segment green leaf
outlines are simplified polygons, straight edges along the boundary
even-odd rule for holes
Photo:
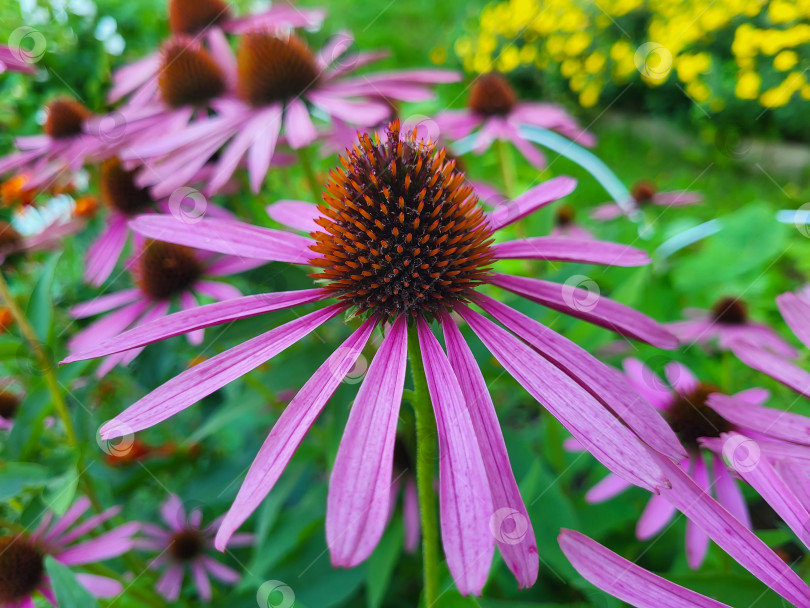
[[[79,583],[73,572],[66,566],[58,562],[52,556],[47,556],[45,560],[45,566],[50,579],[52,588],[60,608],[98,608],[98,603],[93,595]]]
[[[44,387],[34,388],[35,382],[32,378],[28,391],[15,415],[14,425],[9,434],[7,447],[9,455],[14,459],[25,460],[38,443],[44,428],[44,421],[50,409],[51,401],[50,395]]]
[[[78,468],[74,465],[68,468],[63,474],[50,480],[47,484],[43,499],[55,513],[65,513],[75,498],[79,480]]]
[[[393,570],[402,551],[403,539],[403,523],[401,518],[395,518],[388,527],[386,531],[368,562],[366,575],[367,597],[367,604],[369,608],[379,608],[382,604]]]
[[[37,336],[42,343],[47,343],[53,321],[53,309],[52,286],[56,268],[60,255],[57,253],[50,257],[44,267],[42,273],[31,294],[28,305],[26,315]]]
[[[32,463],[9,462],[0,465],[0,501],[4,501],[16,497],[25,489],[37,488],[42,487],[47,483],[48,471],[46,467]]]

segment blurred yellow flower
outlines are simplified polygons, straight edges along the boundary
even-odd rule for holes
[[[753,100],[758,97],[761,84],[761,78],[758,73],[749,71],[739,73],[735,90],[735,96],[741,99]]]
[[[786,71],[792,69],[799,61],[799,56],[795,51],[789,50],[784,50],[776,55],[773,61],[774,68],[780,71]]]

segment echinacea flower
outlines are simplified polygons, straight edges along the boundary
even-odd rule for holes
[[[314,107],[327,116],[363,126],[376,125],[388,116],[391,107],[379,100],[381,96],[394,100],[420,101],[431,97],[430,85],[456,81],[460,77],[455,72],[443,70],[407,70],[366,74],[350,78],[347,74],[379,56],[372,53],[361,53],[349,58],[344,57],[352,43],[348,34],[327,45],[316,55],[299,37],[260,30],[247,32],[241,36],[236,61],[236,89],[239,97],[218,103],[218,113],[209,119],[198,121],[187,128],[147,141],[129,145],[124,157],[147,165],[139,177],[139,183],[152,186],[154,196],[166,196],[178,187],[185,185],[215,154],[220,153],[204,191],[207,195],[216,193],[229,179],[241,161],[245,157],[252,191],[258,191],[266,175],[281,137],[294,149],[303,148],[317,139],[318,133],[310,115]]]
[[[628,381],[638,393],[662,413],[688,452],[688,457],[679,463],[703,490],[716,496],[717,500],[744,525],[750,527],[750,518],[746,504],[737,485],[729,474],[723,461],[724,454],[741,458],[745,447],[735,456],[735,451],[739,446],[718,441],[724,434],[735,431],[754,435],[763,440],[763,452],[770,450],[771,455],[779,455],[789,441],[793,449],[803,449],[810,457],[810,418],[762,406],[770,394],[761,388],[749,389],[729,396],[721,394],[716,387],[698,380],[690,370],[680,363],[670,362],[664,367],[669,386],[641,361],[629,357],[623,366]],[[652,496],[637,523],[636,532],[639,539],[646,540],[661,532],[675,515],[675,507],[661,494]],[[709,539],[694,522],[689,521],[686,532],[686,555],[690,567],[698,568],[705,557]],[[591,489],[586,496],[589,502],[599,503],[609,499],[628,488],[630,484],[612,473]],[[707,455],[711,465],[705,464]]]
[[[120,512],[120,507],[114,507],[77,523],[90,506],[88,498],[78,498],[61,518],[55,518],[52,512],[47,513],[35,531],[0,535],[0,606],[7,608],[35,608],[34,596],[41,593],[52,605],[57,606],[45,568],[45,557],[50,556],[65,566],[84,566],[123,555],[133,547],[133,536],[140,526],[134,522],[127,523],[94,537],[89,535]],[[76,577],[80,584],[97,597],[111,597],[120,593],[124,587],[116,580],[102,575],[79,572]]]
[[[221,549],[271,490],[297,448],[377,327],[388,329],[355,398],[332,471],[327,508],[326,534],[334,566],[353,567],[367,558],[378,543],[389,518],[396,428],[404,387],[409,333],[421,354],[439,436],[439,495],[442,537],[449,568],[462,594],[479,593],[486,579],[495,542],[522,587],[534,584],[538,569],[537,549],[528,515],[514,479],[494,407],[485,380],[451,312],[461,316],[506,370],[608,467],[636,484],[654,491],[667,481],[636,433],[668,455],[682,459],[684,453],[666,422],[625,383],[619,374],[549,328],[478,291],[480,285],[493,285],[554,309],[665,348],[675,347],[675,339],[652,319],[632,309],[574,287],[494,272],[491,267],[497,260],[527,258],[631,266],[649,263],[645,252],[611,243],[572,241],[539,237],[493,245],[494,233],[573,191],[575,181],[562,176],[541,184],[486,216],[463,174],[432,143],[401,132],[395,121],[384,135],[364,136],[330,176],[321,206],[298,202],[293,227],[312,231],[309,237],[230,221],[202,220],[192,226],[158,215],[138,217],[132,228],[146,236],[189,246],[316,267],[317,289],[255,295],[184,311],[93,345],[65,362],[119,353],[171,336],[272,311],[331,300],[335,301],[200,363],[152,392],[101,428],[103,438],[135,432],[159,423],[277,355],[329,320],[344,314],[360,326],[326,359],[286,407],[259,452],[218,532],[216,546]],[[527,526],[519,543],[490,533],[491,519],[505,508]],[[430,328],[436,320],[444,335],[446,354]],[[501,323],[503,328],[470,307],[473,302]]]
[[[477,155],[487,151],[495,140],[510,141],[535,168],[544,168],[546,164],[545,157],[533,144],[520,133],[520,126],[528,125],[553,130],[587,147],[595,146],[596,140],[592,134],[580,127],[576,119],[569,115],[562,107],[555,104],[521,101],[508,81],[503,75],[494,72],[479,76],[474,82],[468,100],[469,109],[447,111],[438,114],[435,119],[444,137],[458,140],[475,134],[472,149]]]
[[[36,70],[35,66],[28,60],[27,53],[21,49],[8,47],[4,45],[0,45],[0,74],[8,72],[34,73]]]
[[[210,554],[214,548],[214,532],[220,521],[214,521],[203,527],[203,512],[199,509],[193,509],[187,514],[181,499],[172,494],[161,506],[161,516],[167,528],[147,523],[141,523],[141,531],[144,537],[135,540],[135,548],[159,552],[158,556],[150,562],[150,567],[165,569],[155,588],[158,593],[168,601],[173,602],[179,598],[186,572],[189,571],[200,599],[206,602],[212,599],[211,577],[230,585],[238,583],[241,577],[236,571],[215,559]],[[254,535],[244,533],[236,535],[232,540],[232,547],[248,546],[254,543]]]
[[[194,41],[198,46],[203,38],[214,54],[224,51],[223,43],[228,44],[222,32],[237,33],[257,28],[282,29],[304,27],[310,29],[318,29],[326,12],[320,9],[307,9],[285,4],[275,5],[260,13],[235,18],[230,4],[219,0],[168,0],[169,22],[173,37]],[[154,53],[114,71],[112,78],[113,86],[108,95],[108,100],[113,103],[146,86],[151,94],[155,89],[161,70],[165,69],[167,63],[160,53]]]
[[[80,319],[103,314],[104,316],[80,331],[68,343],[72,352],[81,352],[132,327],[158,319],[166,315],[176,302],[183,311],[197,307],[199,295],[222,301],[238,297],[242,294],[233,286],[219,280],[211,280],[253,268],[264,261],[216,254],[166,242],[138,238],[137,249],[129,263],[136,287],[103,295],[71,308],[70,313],[73,318]],[[117,365],[128,365],[144,349],[136,348],[107,358],[96,371],[96,377],[102,377]],[[203,330],[188,333],[190,344],[200,344],[203,339]]]
[[[624,215],[636,214],[649,205],[668,208],[694,205],[698,204],[704,199],[699,192],[683,190],[679,191],[659,192],[651,182],[641,181],[634,185],[631,191],[631,198],[621,204],[614,202],[604,203],[594,208],[591,213],[591,219],[602,221],[611,220]]]
[[[591,233],[576,222],[576,210],[571,204],[561,204],[555,209],[554,220],[554,225],[549,236],[556,236],[582,240],[595,239]]]
[[[117,143],[106,133],[95,129],[87,130],[86,125],[93,115],[86,107],[77,101],[67,98],[59,98],[49,103],[46,108],[46,118],[43,127],[44,133],[31,136],[18,137],[14,140],[18,150],[0,159],[0,176],[14,171],[26,173],[29,180],[26,185],[29,189],[42,188],[58,177],[60,173],[67,170],[75,171],[82,167],[86,160],[100,160],[108,155]]]
[[[10,430],[13,426],[15,417],[19,409],[22,398],[15,390],[4,384],[0,387],[0,430]]]
[[[810,373],[797,365],[782,353],[769,351],[754,340],[735,343],[734,353],[743,363],[756,370],[766,374],[804,396],[810,396]],[[810,327],[808,323],[810,308],[810,299],[806,288],[795,293],[783,293],[775,299],[784,320],[795,335],[806,348],[810,348]]]
[[[747,343],[774,353],[783,357],[794,358],[798,355],[797,351],[771,328],[750,319],[747,306],[742,299],[731,297],[724,297],[717,301],[710,311],[687,309],[686,314],[691,318],[681,321],[667,323],[666,327],[677,337],[682,344],[710,344],[715,342],[720,349],[736,352],[738,345]]]

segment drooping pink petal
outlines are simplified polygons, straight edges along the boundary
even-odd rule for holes
[[[443,545],[449,569],[462,595],[480,595],[488,575],[494,550],[494,535],[487,534],[491,518],[501,518],[494,527],[497,533],[503,524],[503,516],[494,509],[487,472],[484,466],[482,455],[469,412],[479,401],[467,404],[454,371],[427,323],[420,317],[417,321],[419,344],[424,363],[424,369],[438,429],[440,474],[439,483],[440,521]]]
[[[701,193],[694,191],[680,190],[682,191],[657,192],[653,198],[653,203],[660,206],[673,207],[693,205],[702,202],[703,198]]]
[[[71,351],[80,352],[117,335],[128,327],[139,318],[144,311],[151,305],[151,301],[147,299],[141,299],[118,310],[109,313],[87,326],[68,341],[68,346]]]
[[[601,480],[588,491],[585,496],[586,502],[596,504],[603,502],[612,498],[623,492],[632,486],[632,484],[615,474],[610,473]]]
[[[260,115],[255,121],[248,124],[245,128],[257,130],[248,151],[247,166],[251,190],[255,193],[259,192],[271,163],[281,131],[282,109],[280,105],[270,107],[267,112]]]
[[[131,228],[147,237],[159,240],[229,255],[266,260],[305,264],[314,256],[307,248],[314,242],[306,237],[286,232],[251,225],[236,221],[224,221],[212,218],[204,218],[194,223],[187,223],[168,215],[149,214],[140,216],[130,222]]]
[[[81,565],[101,561],[122,555],[130,550],[132,546],[132,537],[137,531],[139,526],[138,522],[130,522],[112,530],[98,537],[68,548],[54,557],[61,563],[67,565]]]
[[[686,454],[675,434],[660,414],[631,389],[619,371],[600,362],[583,349],[560,334],[488,296],[480,295],[476,300],[481,307],[506,327],[533,347],[543,356],[608,408],[649,444],[660,452],[675,458],[682,458]]]
[[[640,312],[593,292],[574,286],[525,277],[520,277],[496,273],[490,278],[490,282],[500,287],[530,300],[566,314],[579,318],[622,335],[640,340],[661,348],[675,349],[678,341],[662,325]]]
[[[89,301],[72,307],[69,312],[72,317],[78,319],[92,316],[112,310],[119,307],[133,302],[139,298],[142,294],[141,290],[137,288],[131,288],[97,297]]]
[[[399,411],[404,385],[407,355],[407,319],[404,315],[397,318],[373,360],[359,390],[346,425],[330,478],[326,520],[326,535],[333,565],[340,567],[352,567],[362,562],[372,553],[383,533],[388,520],[393,468],[393,455]]]
[[[688,395],[699,387],[699,382],[696,376],[684,365],[675,361],[671,361],[665,365],[665,374],[670,385],[679,393],[683,395]]]
[[[184,566],[172,563],[167,569],[158,581],[155,588],[158,593],[168,601],[176,601],[179,597],[182,585],[184,574]]]
[[[133,328],[110,339],[95,343],[91,349],[73,354],[60,363],[66,363],[109,355],[117,352],[121,352],[192,331],[257,315],[319,301],[328,296],[322,289],[310,289],[298,291],[259,294],[201,306],[188,310],[181,311]]]
[[[104,576],[85,573],[76,573],[76,577],[78,582],[96,597],[101,598],[112,598],[123,592],[123,585],[117,580]]]
[[[234,584],[240,580],[240,575],[234,570],[207,556],[203,556],[202,559],[208,572],[215,578],[225,583]]]
[[[705,531],[692,519],[688,519],[686,526],[686,540],[685,538],[687,563],[693,569],[698,569],[703,562],[709,546],[709,538]],[[702,455],[697,455],[691,459],[693,469],[692,476],[696,484],[705,492],[709,493],[709,485],[708,472]]]
[[[489,221],[493,230],[498,230],[515,222],[538,210],[544,206],[561,198],[571,193],[576,186],[576,179],[564,176],[559,176],[543,183],[529,190],[515,199],[498,207],[489,214]]]
[[[781,410],[748,403],[733,396],[714,393],[707,399],[707,404],[729,421],[741,427],[750,429],[769,436],[787,441],[810,446],[810,420],[805,416]]]
[[[242,297],[242,295],[238,288],[231,284],[220,281],[212,281],[200,280],[194,286],[194,290],[199,293],[220,301],[226,301],[238,299]]]
[[[89,533],[105,522],[118,515],[122,510],[120,506],[114,506],[88,518],[58,539],[53,539],[50,542],[65,546],[82,537]]]
[[[730,608],[729,606],[670,582],[617,555],[586,536],[572,530],[563,529],[558,538],[560,548],[577,571],[587,580],[600,589],[638,608]]]
[[[123,214],[113,213],[110,218],[108,227],[105,231],[90,247],[87,252],[84,276],[86,281],[95,286],[100,286],[111,274],[126,244],[128,234],[127,219]]]
[[[100,431],[103,439],[107,440],[148,428],[174,415],[275,356],[298,341],[325,322],[342,311],[341,305],[332,305],[301,317],[242,343],[183,372],[135,403],[114,419],[104,424]]]
[[[639,540],[647,540],[653,537],[662,531],[675,515],[677,511],[675,507],[668,501],[660,495],[653,495],[648,502],[637,523],[636,530],[636,535]]]
[[[465,340],[450,315],[443,315],[442,320],[448,359],[458,381],[480,450],[492,497],[493,513],[498,515],[490,523],[492,528],[495,523],[495,541],[507,565],[516,577],[520,587],[530,587],[536,581],[539,565],[539,560],[536,542],[530,519],[516,482],[496,412],[485,380]],[[507,532],[507,523],[513,524],[513,531]]]
[[[732,345],[732,350],[735,356],[748,366],[773,378],[802,395],[810,397],[810,373],[796,365],[788,359],[752,344],[744,342],[737,342]]]
[[[590,214],[591,219],[602,221],[612,220],[624,215],[624,211],[621,206],[614,202],[609,202],[593,208]]]
[[[714,488],[714,493],[718,501],[736,518],[748,528],[752,528],[749,512],[744,498],[738,484],[729,473],[722,459],[718,455],[712,458],[713,466]]]
[[[269,216],[276,221],[286,226],[309,233],[322,230],[315,220],[323,216],[316,205],[308,202],[292,200],[280,200],[267,206],[266,210]]]
[[[576,240],[572,238],[538,237],[523,239],[499,243],[494,246],[494,251],[498,259],[538,259],[615,266],[640,266],[649,264],[650,260],[647,252],[627,246],[609,242],[590,240]]]
[[[656,456],[657,460],[672,484],[672,488],[662,490],[662,495],[673,503],[681,512],[700,526],[712,540],[751,573],[786,599],[801,608],[810,607],[810,589],[789,566],[756,536],[706,493],[677,466],[665,457]]]
[[[257,507],[273,487],[305,435],[331,396],[354,365],[376,324],[376,320],[368,320],[343,343],[314,373],[284,410],[262,446],[247,474],[234,501],[224,519],[216,536],[215,545],[222,552],[233,534]]]
[[[766,458],[758,458],[752,466],[737,467],[736,472],[757,491],[768,504],[784,521],[806,546],[810,545],[810,539],[808,535],[808,522],[810,522],[810,512],[802,505],[793,491],[780,476]]]
[[[673,390],[653,371],[641,361],[632,357],[624,359],[622,364],[625,375],[630,384],[642,397],[659,410],[667,410],[673,402]]]
[[[536,399],[547,409],[601,462],[618,475],[637,485],[653,490],[666,484],[666,480],[644,445],[634,434],[578,384],[522,342],[484,317],[464,306],[457,310],[504,368]]]
[[[193,293],[186,291],[181,293],[179,298],[181,306],[181,309],[186,311],[195,309],[198,307],[198,303]],[[204,330],[202,329],[187,332],[186,337],[190,344],[197,346],[203,343],[204,337]]]
[[[793,293],[784,293],[777,297],[776,301],[783,318],[795,335],[808,348],[810,348],[810,304],[805,300]]]
[[[285,109],[284,123],[284,127],[286,138],[291,148],[298,149],[310,144],[317,138],[317,132],[304,103],[299,99],[293,98],[287,102]]]
[[[191,565],[191,572],[197,592],[200,597],[200,599],[206,602],[210,601],[212,594],[211,584],[204,565],[200,560],[196,560]]]
[[[69,528],[90,508],[91,504],[90,500],[86,497],[82,496],[75,501],[65,513],[53,526],[47,533],[44,538],[45,541],[53,541],[59,538]]]
[[[403,491],[402,508],[404,531],[404,548],[407,553],[411,554],[415,553],[418,548],[421,534],[421,525],[417,491],[416,484],[413,477],[407,477]]]

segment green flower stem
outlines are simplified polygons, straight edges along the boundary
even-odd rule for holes
[[[515,196],[515,169],[510,151],[508,147],[509,143],[504,140],[496,139],[494,145],[496,149],[497,161],[501,176],[502,185],[506,196],[510,201]]]
[[[416,325],[412,325],[408,331],[408,351],[414,387],[411,401],[416,415],[416,426],[417,446],[416,469],[418,494],[423,536],[423,561],[425,605],[429,608],[435,605],[439,596],[439,533],[434,484],[434,470],[436,461],[437,441],[436,423],[428,390],[418,339]]]
[[[319,183],[313,165],[309,149],[306,147],[302,147],[297,150],[298,155],[301,167],[302,167],[307,181],[313,197],[313,202],[317,204],[321,202],[321,198],[322,184]]]
[[[80,472],[83,468],[83,452],[79,442],[65,401],[59,386],[53,363],[43,348],[33,328],[22,310],[14,298],[1,271],[0,273],[0,297],[11,313],[24,339],[29,345],[41,368],[56,411],[64,425],[68,442],[77,452],[79,456],[78,467]],[[97,513],[101,513],[103,508],[90,482],[86,476],[80,474],[80,480],[84,491]]]

